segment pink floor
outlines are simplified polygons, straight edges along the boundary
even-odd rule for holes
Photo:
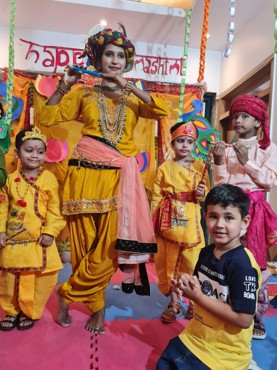
[[[159,293],[156,284],[156,276],[153,266],[149,263],[148,268],[150,278],[152,295],[148,297],[139,297],[135,293],[127,295],[116,289],[120,284],[120,272],[118,272],[107,290],[106,321],[106,334],[95,336],[83,329],[89,313],[83,304],[77,303],[70,305],[70,313],[74,319],[71,327],[65,329],[55,323],[54,320],[57,309],[57,302],[54,292],[50,298],[43,316],[31,330],[23,331],[0,332],[0,370],[90,370],[94,369],[103,370],[154,370],[157,359],[170,339],[181,331],[187,322],[181,315],[174,324],[165,325],[159,319],[160,313],[167,303],[167,299]],[[253,357],[263,370],[276,369],[277,359],[277,302],[274,298],[266,316],[266,324],[268,328],[268,337],[262,341],[253,341]],[[3,311],[0,310],[0,316],[3,317]],[[183,308],[187,305],[184,301]]]

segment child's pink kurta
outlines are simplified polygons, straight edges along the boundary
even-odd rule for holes
[[[239,163],[233,147],[227,147],[225,151],[224,165],[214,165],[214,184],[218,185],[223,183],[227,183],[241,187],[244,190],[249,194],[251,201],[250,211],[251,221],[247,234],[247,246],[254,255],[261,269],[266,269],[267,261],[266,249],[277,243],[277,216],[273,211],[265,199],[265,193],[270,191],[270,189],[277,185],[277,147],[273,142],[264,150],[259,147],[256,137],[246,139],[238,139],[238,142],[247,144],[249,143],[248,155],[249,161],[243,166]],[[263,194],[256,193],[261,191]]]

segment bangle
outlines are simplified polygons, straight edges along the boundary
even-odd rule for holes
[[[64,95],[68,93],[70,91],[68,91],[64,89],[59,86],[58,88],[57,86],[57,90],[60,94]]]
[[[56,88],[57,86],[57,91],[62,95],[68,94],[67,93],[71,90],[67,90],[63,89],[60,85],[61,85],[61,80],[57,83]]]
[[[128,81],[125,86],[124,90],[127,95],[130,95],[132,89],[133,83],[130,81]]]

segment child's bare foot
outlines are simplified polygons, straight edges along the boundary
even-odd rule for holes
[[[92,315],[91,316],[87,322],[86,327],[84,328],[90,332],[96,334],[105,334],[104,322],[105,312],[105,307],[103,307],[103,308],[96,312]]]
[[[57,290],[56,293],[58,300],[59,304],[59,308],[56,320],[56,322],[60,325],[65,328],[70,326],[72,321],[72,317],[68,314],[68,311],[69,305],[65,303],[59,292],[59,290]]]

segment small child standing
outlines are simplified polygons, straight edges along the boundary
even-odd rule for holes
[[[201,227],[201,211],[199,202],[204,200],[206,194],[209,189],[209,178],[207,173],[203,174],[205,166],[203,160],[193,160],[190,155],[194,147],[197,136],[197,131],[194,124],[181,122],[174,125],[171,129],[171,143],[175,156],[173,160],[164,162],[158,169],[157,173],[153,186],[152,203],[154,216],[153,220],[155,232],[157,236],[158,251],[154,256],[155,266],[158,278],[158,287],[163,294],[171,298],[168,308],[161,314],[161,321],[168,323],[174,322],[176,318],[181,312],[181,306],[178,296],[171,288],[171,280],[179,274],[183,272],[192,273],[198,258],[201,249],[205,244],[203,231]],[[186,317],[189,318],[192,310],[190,305]]]
[[[47,138],[41,134],[38,128],[35,127],[31,130],[23,130],[18,133],[15,140],[15,156],[20,159],[21,168],[9,175],[5,186],[1,189],[0,220],[0,305],[5,312],[5,317],[0,323],[0,330],[9,331],[15,328],[22,330],[30,329],[34,325],[34,321],[41,317],[45,306],[50,295],[57,282],[58,270],[62,268],[61,262],[54,239],[65,226],[65,222],[60,212],[60,201],[58,193],[58,183],[54,175],[42,168],[46,154]]]
[[[252,254],[248,249],[241,245],[240,236],[248,227],[250,220],[248,213],[250,201],[248,196],[239,187],[227,184],[223,184],[212,189],[208,194],[205,201],[205,218],[208,231],[215,243],[201,250],[193,275],[183,274],[177,281],[173,282],[176,294],[181,294],[194,301],[194,316],[180,335],[172,339],[162,354],[157,364],[157,370],[175,369],[197,369],[201,370],[216,369],[234,369],[243,370],[248,369],[252,357],[251,346],[253,319],[256,307],[261,276],[260,270]]]
[[[273,187],[277,185],[277,146],[271,142],[269,132],[269,119],[267,113],[267,106],[261,99],[248,95],[237,97],[230,106],[230,114],[235,132],[238,136],[238,141],[231,146],[226,147],[225,142],[220,142],[215,145],[213,154],[214,158],[214,181],[215,185],[227,183],[241,187],[249,196],[251,201],[249,215],[250,213],[251,221],[246,234],[242,238],[242,242],[253,254],[262,272],[262,285],[260,289],[257,312],[254,319],[255,323],[253,333],[253,339],[264,339],[266,336],[266,329],[263,322],[262,317],[269,305],[269,301],[267,287],[267,282],[271,274],[267,269],[267,248],[277,243],[277,216],[273,211],[265,198],[266,194]]]

